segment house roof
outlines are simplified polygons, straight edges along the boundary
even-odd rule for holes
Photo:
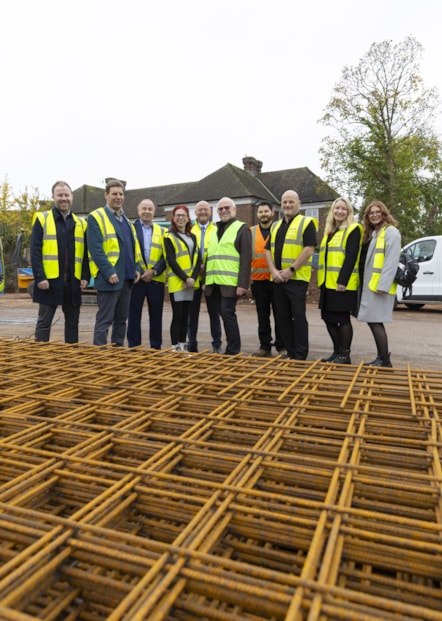
[[[167,206],[182,203],[195,203],[201,200],[205,200],[209,202],[217,201],[224,196],[228,196],[235,200],[243,198],[253,197],[257,200],[270,200],[274,203],[277,199],[262,182],[260,178],[252,175],[243,170],[229,163],[219,169],[188,187],[183,189],[173,196]]]
[[[283,192],[290,189],[297,191],[303,207],[314,204],[331,202],[339,195],[307,167],[260,173],[253,174],[232,164],[228,163],[199,181],[142,188],[125,191],[125,213],[130,218],[137,218],[137,206],[142,199],[149,198],[157,205],[156,217],[164,217],[166,209],[177,204],[195,204],[202,199],[214,203],[224,196],[228,196],[237,201],[245,199],[255,202],[262,200],[268,200],[278,207]],[[103,188],[85,185],[73,191],[73,212],[86,215],[95,209],[105,204]]]

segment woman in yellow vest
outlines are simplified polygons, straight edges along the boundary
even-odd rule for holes
[[[364,229],[363,244],[368,244],[365,262],[361,298],[357,320],[367,322],[374,338],[377,349],[377,357],[367,365],[382,367],[391,367],[388,339],[384,324],[392,321],[392,317],[396,294],[396,285],[394,281],[398,265],[401,248],[401,235],[396,227],[397,223],[385,205],[382,201],[375,200],[368,205],[363,216],[363,223]]]
[[[323,237],[320,248],[318,266],[318,285],[320,289],[320,300],[321,316],[325,323],[333,344],[333,352],[330,356],[322,358],[322,362],[333,362],[339,364],[351,364],[350,352],[353,335],[353,330],[350,316],[357,313],[357,303],[359,280],[359,261],[362,238],[362,226],[355,221],[353,207],[348,199],[340,197],[333,202],[328,214]]]
[[[172,320],[170,328],[172,351],[184,351],[186,342],[188,315],[193,298],[196,281],[200,271],[201,259],[195,235],[191,231],[191,224],[189,210],[185,205],[177,205],[172,212],[172,221],[170,229],[164,236],[164,251],[167,267],[167,280],[172,309]]]

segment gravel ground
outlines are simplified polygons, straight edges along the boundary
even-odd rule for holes
[[[395,311],[393,323],[386,326],[388,332],[393,365],[403,368],[410,364],[412,369],[425,369],[442,371],[442,305],[437,306],[428,306],[414,312],[402,307]],[[0,295],[0,338],[28,339],[33,337],[38,307],[32,301],[27,293]],[[310,351],[308,359],[312,361],[331,352],[331,343],[315,303],[309,303],[307,312],[310,336]],[[242,300],[238,303],[237,310],[242,339],[242,354],[251,355],[258,347],[256,310],[253,303],[248,300]],[[352,362],[356,364],[373,359],[376,353],[372,336],[366,324],[353,320],[354,334],[352,353]],[[89,303],[82,306],[80,321],[80,341],[91,345],[96,309],[96,305]],[[200,319],[199,342],[200,351],[206,349],[211,350],[211,343],[207,310],[203,301]],[[63,340],[64,319],[60,308],[55,315],[51,336],[52,340]],[[171,307],[167,301],[164,308],[163,329],[163,349],[170,346],[169,328],[171,316]],[[143,314],[143,338],[147,339],[148,329],[147,308]]]

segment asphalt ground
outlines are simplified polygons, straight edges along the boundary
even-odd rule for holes
[[[399,307],[394,313],[394,320],[392,324],[386,324],[393,365],[402,368],[409,366],[414,369],[442,370],[442,305],[425,307],[419,310],[410,310],[405,307]],[[38,307],[26,293],[0,295],[0,338],[33,339]],[[312,361],[332,352],[331,342],[316,303],[308,303],[307,308],[310,345],[308,360]],[[241,300],[236,307],[242,340],[242,355],[250,355],[259,348],[257,333],[257,322],[255,305],[249,300]],[[351,357],[353,365],[369,361],[376,357],[375,345],[368,326],[353,319],[354,334]],[[90,303],[86,303],[82,306],[80,318],[80,343],[92,344],[93,330],[97,305]],[[211,343],[208,314],[203,300],[201,309],[199,333],[199,350],[211,350]],[[51,340],[63,342],[64,320],[63,314],[60,307],[56,312],[51,333]],[[172,314],[170,303],[166,301],[164,306],[163,321],[163,349],[170,347],[169,328]],[[148,343],[148,313],[145,307],[142,324],[143,343]]]

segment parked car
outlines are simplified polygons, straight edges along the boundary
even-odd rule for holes
[[[442,235],[438,236],[429,236],[417,239],[406,245],[403,249],[410,253],[414,259],[419,265],[419,270],[417,278],[409,291],[398,286],[396,295],[398,304],[404,304],[409,308],[415,309],[420,308],[427,304],[442,304]]]

